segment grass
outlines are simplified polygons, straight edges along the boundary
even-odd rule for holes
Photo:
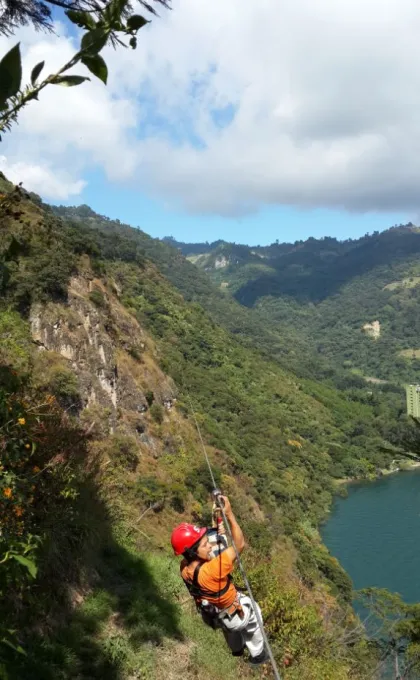
[[[96,576],[97,586],[85,596],[79,595],[80,604],[75,608],[70,617],[54,634],[34,634],[31,643],[26,648],[28,655],[17,670],[19,680],[133,680],[138,678],[142,680],[187,680],[199,677],[203,680],[234,680],[239,676],[238,661],[231,656],[221,633],[207,628],[196,613],[180,578],[178,560],[163,554],[137,552],[135,548],[115,544],[105,550]],[[245,666],[243,676],[249,675]]]
[[[417,349],[411,348],[409,349],[403,350],[398,353],[398,357],[399,356],[406,359],[420,359],[420,349]]]

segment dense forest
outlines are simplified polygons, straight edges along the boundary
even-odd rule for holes
[[[338,339],[334,350],[321,352],[311,336],[308,307],[327,303],[325,280],[317,300],[303,301],[299,294],[248,296],[245,270],[234,264],[223,267],[223,277],[235,294],[219,287],[172,244],[156,240],[141,231],[94,213],[89,207],[55,207],[0,178],[0,362],[1,532],[0,677],[38,680],[160,678],[233,678],[249,672],[226,651],[222,640],[198,622],[178,576],[169,541],[172,526],[190,517],[199,523],[209,522],[211,484],[190,414],[193,403],[219,484],[230,497],[247,538],[246,567],[262,608],[277,659],[288,679],[327,680],[374,678],[385,652],[357,623],[351,606],[352,585],[348,576],[322,544],[317,527],[327,515],[340,479],[374,477],[398,455],[413,429],[406,416],[401,382],[368,383],[361,374],[365,365],[342,364]],[[307,332],[288,320],[280,302],[297,308],[307,322]],[[393,283],[403,272],[403,254],[395,258]],[[311,269],[321,268],[323,258],[314,247]],[[415,651],[416,637],[405,630],[404,639]],[[350,267],[340,296],[351,286]],[[378,256],[378,267],[386,267],[384,254]],[[349,257],[354,245],[345,244]],[[360,263],[355,278],[363,276]]]
[[[420,230],[410,223],[393,227],[381,233],[376,232],[356,240],[339,241],[334,238],[310,239],[292,244],[275,243],[266,247],[249,247],[217,242],[213,244],[173,244],[189,258],[206,271],[226,294],[231,293],[241,304],[259,311],[265,320],[279,329],[294,329],[300,339],[320,360],[325,359],[337,369],[376,381],[383,380],[397,385],[420,380],[420,352],[418,347],[419,319],[420,272],[418,256],[420,248]],[[369,326],[377,321],[377,334]]]

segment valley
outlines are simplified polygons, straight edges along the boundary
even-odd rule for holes
[[[323,544],[318,528],[327,515],[341,478],[372,478],[412,447],[416,435],[406,416],[402,383],[393,380],[391,359],[388,372],[377,372],[368,352],[341,360],[344,343],[332,321],[331,347],[322,333],[321,314],[315,303],[274,294],[253,304],[240,304],[247,287],[243,272],[231,270],[236,293],[221,289],[211,272],[189,262],[176,248],[82,206],[68,209],[49,205],[1,178],[1,335],[3,458],[3,541],[21,560],[9,559],[7,577],[13,585],[3,597],[3,615],[12,608],[15,636],[1,658],[7,676],[45,680],[56,678],[161,678],[171,669],[171,678],[212,678],[221,677],[217,659],[223,659],[223,678],[236,677],[240,663],[196,619],[185,598],[169,543],[171,527],[189,517],[199,524],[209,523],[211,484],[190,410],[193,403],[218,483],[230,497],[247,538],[246,567],[262,609],[278,662],[291,680],[303,677],[327,680],[368,677],[378,660],[353,616],[351,579]],[[375,305],[342,291],[343,299],[353,299],[352,313],[366,322]],[[360,347],[379,347],[383,334],[375,338],[360,334]],[[402,286],[397,295],[415,295],[416,287]],[[336,309],[337,282],[329,314]],[[231,265],[221,268],[226,283]],[[16,654],[17,644],[26,654]]]

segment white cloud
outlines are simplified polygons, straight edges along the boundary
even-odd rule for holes
[[[16,184],[23,182],[24,186],[48,199],[66,200],[72,196],[76,196],[81,193],[86,184],[83,180],[72,180],[68,174],[62,171],[57,175],[56,171],[46,166],[31,164],[19,161],[10,163],[5,156],[0,156],[0,169],[7,177],[10,180]]]
[[[97,167],[103,169],[111,180],[123,180],[132,175],[136,166],[137,158],[131,136],[136,127],[137,117],[135,102],[121,95],[115,97],[112,90],[92,77],[92,82],[71,88],[48,86],[39,94],[39,101],[30,103],[19,115],[19,125],[12,128],[12,132],[5,134],[1,149],[4,153],[3,162],[10,177],[18,177],[27,188],[38,192],[46,198],[62,200],[81,192],[86,184],[83,175],[90,169]],[[28,82],[31,68],[38,62],[46,60],[42,76],[55,72],[72,57],[76,50],[76,41],[65,35],[65,27],[59,24],[56,35],[43,35],[28,29],[23,29],[17,37],[21,40],[24,68],[24,82]],[[17,39],[8,40],[0,37],[0,55]],[[79,66],[71,71],[87,75],[85,67]]]
[[[162,17],[140,32],[137,51],[106,50],[110,71],[108,88],[96,81],[70,90],[50,87],[22,115],[20,126],[5,136],[4,151],[9,164],[39,165],[66,179],[69,188],[78,184],[92,167],[104,168],[110,180],[133,185],[194,210],[236,215],[269,203],[354,209],[420,211],[420,61],[417,54],[420,31],[420,5],[414,0],[299,0],[247,2],[240,0],[174,0],[172,12],[161,11]],[[32,64],[46,57],[51,64],[61,64],[72,51],[70,38],[46,36],[25,31],[20,40],[27,46],[26,61]],[[211,113],[231,104],[236,114],[230,124],[220,128]]]

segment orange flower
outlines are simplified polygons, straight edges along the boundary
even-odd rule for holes
[[[6,487],[3,491],[3,495],[7,498],[11,498],[12,496],[12,489],[10,487]]]
[[[17,517],[21,517],[24,513],[24,511],[20,506],[16,506],[14,509],[14,513],[15,513]]]
[[[40,468],[38,466],[34,466],[33,469],[33,473],[35,473],[35,474],[40,472]]]
[[[25,418],[19,418],[17,422],[18,422],[19,425],[25,425],[26,423],[26,422]]]

